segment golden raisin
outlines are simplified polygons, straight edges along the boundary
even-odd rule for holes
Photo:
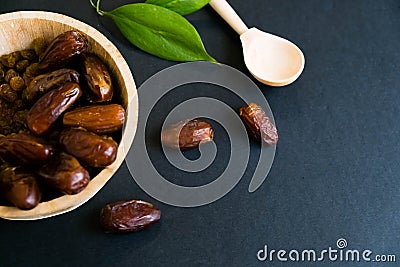
[[[28,85],[33,78],[40,74],[39,68],[38,67],[38,63],[34,63],[27,67],[23,75],[23,79],[25,80],[25,84]]]
[[[5,68],[1,63],[0,65],[0,82],[4,81],[5,76],[5,72],[6,72]]]
[[[2,84],[0,87],[0,97],[7,101],[8,102],[12,103],[18,99],[18,97],[17,93],[13,90],[11,89],[10,85],[6,84]]]
[[[22,57],[21,56],[20,52],[16,51],[18,52],[15,52],[1,56],[0,59],[1,63],[7,67],[9,68],[13,68],[18,60]]]
[[[5,75],[5,80],[8,84],[10,82],[11,78],[18,76],[20,75],[13,69],[9,69],[9,71],[8,69]]]
[[[47,43],[44,38],[39,38],[41,37],[34,39],[32,42],[32,46],[36,54],[36,55],[40,57],[43,54],[47,47]]]
[[[23,78],[19,76],[14,76],[16,77],[11,78],[9,82],[10,85],[12,89],[16,91],[20,91],[24,89],[25,87],[25,82]]]
[[[28,67],[30,63],[29,60],[25,59],[18,61],[15,66],[15,68],[18,72],[22,72]]]
[[[22,57],[27,60],[32,61],[37,61],[37,55],[34,49],[27,49],[20,51]]]

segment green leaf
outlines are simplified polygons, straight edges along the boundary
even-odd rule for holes
[[[202,8],[210,2],[210,0],[147,0],[146,3],[151,4],[152,4],[164,7],[176,12],[181,15],[186,15],[194,12]]]
[[[109,17],[114,21],[121,32],[130,42],[139,48],[149,53],[164,59],[176,61],[195,61],[204,60],[216,62],[206,51],[199,35],[194,27],[185,18],[173,11],[159,6],[143,3],[138,3],[134,4],[130,4],[119,7],[109,12],[103,12],[103,14]]]

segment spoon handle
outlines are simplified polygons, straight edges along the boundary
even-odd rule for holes
[[[240,35],[247,31],[249,29],[235,11],[229,4],[227,1],[223,0],[211,0],[209,3],[212,8],[237,32]]]

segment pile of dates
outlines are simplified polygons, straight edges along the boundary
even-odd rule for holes
[[[48,192],[58,192],[51,197],[56,197],[65,194],[76,194],[82,191],[99,171],[115,161],[122,127],[125,119],[125,109],[118,103],[110,74],[106,66],[99,57],[88,52],[88,41],[85,35],[77,31],[67,31],[56,37],[40,53],[38,49],[23,50],[32,52],[32,60],[37,56],[37,63],[24,61],[26,65],[34,66],[28,74],[20,76],[17,72],[8,80],[12,83],[19,82],[19,86],[13,85],[1,85],[0,90],[1,104],[8,101],[12,103],[18,102],[22,111],[17,122],[23,125],[13,132],[3,131],[0,135],[0,193],[3,199],[21,209],[32,209],[44,198],[51,199]],[[16,59],[13,55],[22,55],[21,51],[0,57],[2,63]],[[11,108],[13,104],[1,106],[2,115],[7,107]],[[7,100],[3,96],[8,94],[14,95]]]

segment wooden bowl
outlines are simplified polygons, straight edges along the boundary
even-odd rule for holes
[[[138,116],[138,103],[137,92],[134,80],[128,65],[116,47],[103,35],[91,26],[65,15],[48,12],[38,11],[21,11],[0,15],[0,55],[28,48],[33,40],[38,37],[43,37],[50,41],[58,35],[69,30],[78,30],[84,33],[87,37],[89,41],[89,52],[95,53],[106,63],[113,78],[114,86],[122,96],[123,104],[127,111],[126,121],[124,127],[121,141],[119,145],[117,157],[114,163],[101,171],[97,176],[93,177],[88,186],[81,193],[74,195],[65,195],[49,201],[40,203],[35,209],[25,211],[14,207],[4,206],[0,206],[0,217],[12,220],[35,220],[62,214],[72,210],[83,204],[95,195],[107,182],[114,174],[122,163],[132,143],[136,131]]]

